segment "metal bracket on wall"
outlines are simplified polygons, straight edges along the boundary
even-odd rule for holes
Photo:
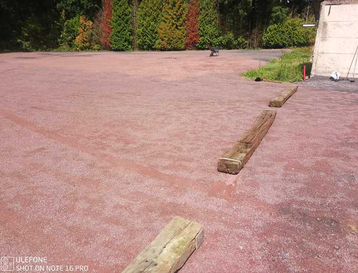
[[[328,17],[330,15],[331,11],[331,7],[334,5],[340,5],[343,3],[327,3],[325,4],[331,6],[329,8]]]

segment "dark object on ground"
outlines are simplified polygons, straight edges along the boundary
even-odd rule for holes
[[[255,80],[255,82],[259,82],[264,80],[263,79],[259,77],[258,76]]]
[[[270,107],[282,107],[285,102],[297,91],[298,87],[299,86],[294,86],[296,87],[289,87],[283,91],[280,95],[271,100],[269,104]]]
[[[210,57],[215,56],[219,56],[219,49],[218,48],[214,48],[210,46],[209,45],[210,52],[211,50]]]
[[[276,110],[263,110],[259,116],[258,116],[253,125],[249,128],[235,145],[219,159],[218,166],[218,171],[227,173],[232,174],[238,174],[250,158],[268,131],[274,121],[276,114]]]

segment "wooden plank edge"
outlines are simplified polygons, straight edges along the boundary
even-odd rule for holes
[[[252,149],[248,155],[246,154],[240,154],[239,158],[229,158],[224,156],[229,152],[227,152],[219,159],[218,164],[217,170],[220,172],[228,173],[229,174],[236,175],[242,170],[244,166],[258,147],[260,143],[271,127],[275,119],[276,115],[277,114],[275,110],[263,110],[260,114],[256,119],[254,123],[243,135],[246,135],[248,131],[252,129],[256,124],[258,120],[264,112],[272,112],[273,116],[273,118],[264,134],[256,147],[252,147]],[[243,144],[239,140],[233,147]]]
[[[193,253],[196,250],[200,247],[204,239],[204,227],[198,223],[175,216],[169,223],[159,234],[134,260],[122,273],[137,273],[141,272],[162,273],[175,273],[181,268]]]
[[[285,102],[298,90],[298,86],[294,86],[296,87],[290,87],[281,92],[281,94],[273,99],[269,102],[269,107],[278,107],[276,108],[282,107]]]
[[[234,159],[221,157],[219,160],[218,164],[218,168],[217,168],[219,172],[222,172],[235,175],[239,173],[243,167],[243,165],[242,160],[238,160]]]

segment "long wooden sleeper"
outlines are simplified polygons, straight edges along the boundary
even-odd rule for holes
[[[269,106],[272,107],[282,107],[285,102],[298,90],[298,86],[294,86],[296,87],[289,87],[284,90],[280,95],[270,101]]]
[[[218,171],[227,173],[232,174],[238,174],[250,158],[268,131],[274,121],[276,114],[276,110],[263,110],[254,123],[251,128],[247,130],[236,144],[219,159],[218,164]]]

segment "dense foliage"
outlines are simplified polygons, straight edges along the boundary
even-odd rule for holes
[[[200,36],[199,35],[199,14],[200,16],[199,9],[199,0],[190,0],[189,2],[186,21],[186,26],[187,34],[186,41],[185,45],[186,49],[195,49],[199,40]]]
[[[160,24],[162,20],[162,0],[143,0],[139,6],[137,13],[137,35],[138,45],[139,49],[146,50],[151,50],[155,49],[156,44],[159,39],[158,29]]]
[[[78,50],[96,50],[98,49],[96,44],[97,38],[95,33],[94,30],[93,22],[89,20],[86,19],[86,15],[85,17],[84,15],[80,17],[79,29],[78,30],[78,35],[75,40],[75,44]]]
[[[59,1],[56,2],[58,2],[57,6],[56,6],[58,10],[63,11],[65,11],[67,15],[71,18],[76,16],[79,15],[86,15],[88,18],[93,19],[100,8],[102,4],[102,0],[63,0]],[[48,1],[46,0],[47,1],[42,1],[44,2]]]
[[[111,45],[110,40],[112,31],[111,22],[110,24],[112,17],[112,0],[104,0],[103,3],[103,11],[101,23],[101,37],[100,41],[101,41],[102,48],[106,49],[110,49]]]
[[[243,76],[253,80],[257,78],[263,79],[267,81],[290,82],[295,82],[302,81],[302,72],[304,64],[307,68],[307,75],[310,75],[311,66],[310,59],[312,54],[310,46],[307,48],[303,48],[297,49],[291,52],[283,54],[282,59],[274,59],[270,61],[266,66],[262,66],[258,69],[254,69],[244,73]]]
[[[199,34],[200,36],[198,44],[198,48],[205,49],[210,46],[217,47],[220,45],[219,37],[220,39],[221,31],[219,25],[219,14],[217,9],[217,5],[216,1],[208,0],[201,0],[200,5],[199,28]]]
[[[288,1],[274,0],[136,0],[0,0],[0,50],[52,50],[56,49],[67,50],[94,50],[100,47],[104,49],[123,50],[139,49],[144,50],[159,50],[204,49],[212,46],[230,49],[252,47],[279,47],[300,46],[310,44],[314,39],[315,29],[304,29],[301,24],[314,22],[312,0],[292,0]]]
[[[113,8],[111,22],[112,33],[110,38],[111,44],[111,49],[113,50],[124,51],[132,49],[132,43],[131,20],[131,9],[128,0],[113,0]]]
[[[304,20],[297,18],[288,18],[282,23],[270,25],[266,31],[263,36],[263,45],[268,48],[275,48],[296,47],[307,46],[314,42],[315,31],[311,28],[303,28]]]
[[[159,40],[157,41],[156,48],[163,50],[180,50],[184,49],[186,38],[186,29],[185,24],[187,9],[187,3],[183,0],[167,0],[163,8],[162,16],[162,20],[158,28]]]
[[[76,38],[79,34],[80,21],[80,17],[79,15],[77,16],[64,22],[63,30],[62,31],[59,42],[60,42],[60,46],[64,49],[68,49],[68,50],[75,47],[75,40]],[[64,17],[64,12],[63,15]]]

